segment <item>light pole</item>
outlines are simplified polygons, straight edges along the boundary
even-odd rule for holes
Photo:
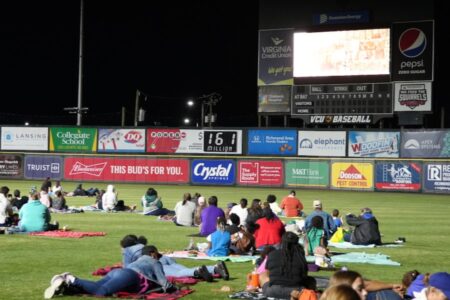
[[[207,95],[204,95],[198,99],[202,101],[201,104],[201,119],[202,117],[201,124],[202,129],[204,127],[205,119],[205,105],[209,106],[208,107],[208,117],[207,122],[210,128],[211,126],[212,128],[212,124],[214,121],[213,106],[215,105],[221,100],[222,96],[218,93],[215,92]]]

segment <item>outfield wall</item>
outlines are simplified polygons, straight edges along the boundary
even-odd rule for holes
[[[393,191],[423,193],[450,193],[450,160],[364,159],[334,158],[280,158],[189,156],[162,156],[108,155],[16,153],[0,153],[0,179],[42,179],[48,177],[54,180],[108,182],[136,182],[156,184],[165,184],[231,186],[275,187],[370,191]]]
[[[135,182],[163,184],[211,185],[270,187],[289,187],[344,190],[450,193],[450,130],[407,130],[399,131],[385,130],[333,130],[263,129],[207,129],[153,128],[42,127],[20,127],[2,126],[1,131],[0,178],[11,179],[42,179],[47,177],[70,181]]]

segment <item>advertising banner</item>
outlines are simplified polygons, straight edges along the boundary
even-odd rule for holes
[[[99,129],[98,148],[98,152],[145,152],[145,129],[103,129]]]
[[[414,158],[421,157],[450,157],[450,130],[432,130],[428,131],[402,131],[401,157],[410,157]]]
[[[236,173],[235,166],[235,162],[232,160],[207,160],[197,159],[192,161],[191,172],[191,180],[193,184],[218,185],[231,185],[235,183]]]
[[[129,182],[169,183],[189,183],[189,160],[185,159],[154,159],[132,158],[117,158],[77,157],[66,157],[64,161],[64,178],[68,180]]]
[[[63,158],[59,156],[40,156],[26,155],[24,162],[24,177],[27,179],[43,179],[49,177],[53,179],[59,180],[63,178]]]
[[[22,178],[23,174],[22,163],[22,156],[18,155],[0,155],[0,177],[3,178]]]
[[[283,114],[290,114],[290,108],[291,86],[262,86],[258,88],[259,93],[258,96],[258,113]]]
[[[293,29],[275,29],[271,30],[259,30],[259,43],[258,66],[258,86],[271,85],[293,85]]]
[[[329,178],[330,174],[329,167],[329,163],[325,161],[307,161],[299,160],[297,161],[286,161],[285,166],[285,184],[288,186],[299,186],[303,187],[326,188],[329,186]]]
[[[349,131],[348,156],[351,157],[399,157],[399,150],[400,132],[380,132],[358,131]]]
[[[154,153],[172,153],[195,154],[242,154],[242,130],[216,130],[212,129],[208,130],[182,129],[156,129],[152,128],[147,130],[147,152]]]
[[[376,167],[375,186],[377,190],[404,191],[412,191],[416,192],[420,191],[421,187],[421,178],[422,168],[419,163],[397,162],[377,162]]]
[[[1,150],[17,150],[26,151],[30,150],[47,151],[48,149],[48,127],[1,127]]]
[[[392,81],[415,81],[426,80],[433,81],[434,51],[434,21],[430,20],[428,21],[423,21],[405,22],[393,23],[393,27],[392,38],[393,42],[392,53]]]
[[[370,12],[367,10],[363,10],[361,11],[344,11],[324,13],[317,14],[313,14],[313,25],[328,25],[345,24],[366,23],[370,23]]]
[[[346,162],[332,162],[331,173],[331,187],[334,189],[346,189],[369,190],[373,190],[373,163]]]
[[[450,193],[450,163],[432,162],[434,163],[428,163],[424,165],[424,188],[426,192],[446,193]]]
[[[297,137],[297,132],[294,130],[248,130],[248,154],[267,155],[281,155],[285,156],[292,155],[296,155]]]
[[[408,111],[431,111],[432,107],[432,86],[431,82],[403,82],[395,83],[394,90],[394,96],[395,94],[394,103],[394,111]]]
[[[283,183],[283,166],[282,161],[275,161],[253,160],[239,160],[238,163],[238,170],[237,183],[240,185],[270,186],[281,186]]]
[[[298,131],[298,138],[299,141],[298,146],[298,156],[314,156],[337,157],[345,157],[346,153],[346,131]]]
[[[55,127],[50,129],[50,151],[61,152],[95,152],[97,149],[97,128],[87,128],[65,127]]]

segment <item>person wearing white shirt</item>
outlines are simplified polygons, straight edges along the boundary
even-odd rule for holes
[[[245,221],[247,218],[248,212],[247,207],[248,201],[245,197],[240,200],[240,204],[236,205],[232,207],[229,213],[230,215],[233,213],[239,216],[240,220],[240,225],[245,226],[246,222]]]
[[[183,200],[178,202],[175,207],[175,217],[174,221],[176,225],[181,226],[193,226],[194,217],[194,213],[196,209],[196,207],[195,203],[191,201],[191,194],[186,192],[183,196]]]
[[[117,192],[115,191],[115,187],[112,185],[108,185],[107,187],[107,191],[103,194],[102,199],[102,206],[104,211],[112,211],[115,207],[117,203]]]

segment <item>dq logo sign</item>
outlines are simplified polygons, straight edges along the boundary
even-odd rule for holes
[[[404,31],[401,35],[399,41],[399,50],[404,56],[409,58],[413,58],[417,57],[423,53],[426,48],[427,44],[427,40],[425,35],[423,31],[417,28],[411,28]]]

